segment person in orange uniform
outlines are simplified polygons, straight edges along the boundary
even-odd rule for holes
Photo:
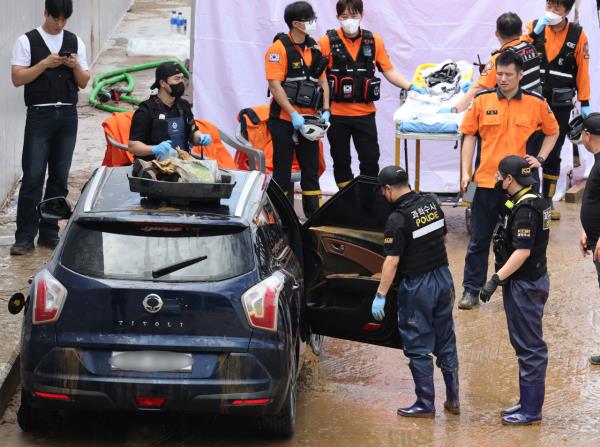
[[[310,217],[319,207],[320,199],[318,141],[311,141],[302,136],[305,120],[302,114],[315,115],[320,108],[329,104],[329,90],[325,74],[326,62],[314,40],[309,35],[316,33],[316,15],[311,5],[304,1],[296,1],[285,8],[284,19],[289,28],[289,34],[281,33],[275,37],[274,42],[265,55],[265,68],[270,92],[273,96],[270,108],[268,127],[271,133],[274,151],[273,158],[274,167],[273,178],[286,193],[289,199],[293,202],[293,191],[290,187],[291,174],[294,150],[301,169],[302,204],[306,217]],[[321,121],[329,122],[330,112],[325,107],[321,114]]]
[[[546,160],[542,160],[543,168],[543,185],[542,194],[545,198],[552,199],[560,173],[560,153],[569,129],[569,123],[575,95],[581,104],[581,113],[585,119],[592,111],[590,105],[589,42],[580,25],[568,21],[567,17],[576,0],[548,0],[546,4],[546,14],[541,18],[529,24],[527,28],[528,34],[525,38],[532,42],[542,57],[541,77],[543,94],[553,111],[560,126],[560,135],[555,146]],[[544,135],[537,133],[529,142],[528,153],[535,155],[540,149]],[[559,219],[560,215],[557,209],[552,211],[552,219]]]
[[[535,157],[526,155],[526,141],[539,128],[546,135],[540,153],[544,157],[552,150],[559,134],[559,127],[552,111],[542,96],[519,87],[519,83],[523,76],[523,60],[517,53],[507,51],[500,54],[496,60],[496,81],[498,85],[495,89],[485,90],[476,96],[461,125],[460,130],[464,137],[463,145],[461,186],[465,191],[470,181],[469,170],[473,163],[477,134],[481,139],[480,163],[473,177],[477,187],[471,206],[471,235],[465,260],[463,285],[464,291],[458,307],[462,309],[471,309],[479,303],[479,293],[486,280],[490,243],[503,203],[503,193],[497,190],[495,177],[500,161],[508,155],[518,155],[526,158],[531,168],[539,168],[540,164]]]
[[[376,67],[391,84],[404,89],[425,93],[423,89],[409,83],[393,66],[380,36],[359,27],[363,16],[363,0],[339,0],[336,5],[337,18],[342,26],[336,30],[329,30],[318,42],[322,52],[329,60],[328,77],[331,95],[331,125],[328,131],[335,180],[340,189],[352,180],[350,139],[354,141],[360,164],[360,174],[375,177],[379,174],[379,158],[380,154],[375,116],[376,108],[374,104],[380,97],[380,79],[375,76]]]
[[[507,50],[516,52],[521,55],[524,60],[524,76],[520,83],[520,87],[524,89],[531,90],[541,93],[540,66],[540,59],[537,55],[535,49],[532,44],[521,40],[523,25],[522,21],[518,15],[512,12],[507,12],[498,17],[496,23],[496,36],[501,45],[500,49],[493,53],[477,81],[472,84],[462,99],[451,109],[441,109],[439,113],[461,113],[466,110],[477,94],[482,91],[488,89],[496,88],[496,71],[495,62],[498,56],[503,52]]]

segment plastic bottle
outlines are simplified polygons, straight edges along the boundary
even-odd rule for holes
[[[177,16],[177,33],[182,33],[183,25],[183,15],[181,11],[180,11]]]
[[[177,24],[177,13],[174,9],[172,12],[171,10],[170,26],[171,34],[175,33],[176,32]]]

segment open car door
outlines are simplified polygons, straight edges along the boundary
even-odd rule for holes
[[[344,339],[397,348],[403,348],[397,325],[397,310],[396,283],[392,287],[387,296],[384,321],[378,322],[371,315],[371,306],[379,284],[383,260],[383,234],[387,218],[392,208],[376,190],[377,183],[375,178],[361,176],[356,178],[328,201],[303,225],[305,283],[306,289],[306,315],[313,333]]]

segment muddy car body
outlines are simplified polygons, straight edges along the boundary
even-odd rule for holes
[[[383,260],[382,235],[388,205],[373,193],[374,179],[358,178],[330,200],[303,226],[272,177],[258,172],[232,171],[236,184],[230,198],[214,203],[181,206],[145,200],[130,191],[127,179],[129,168],[100,168],[89,181],[69,219],[62,240],[47,263],[36,273],[28,299],[22,331],[21,375],[23,396],[18,419],[23,430],[37,430],[46,412],[57,410],[86,410],[176,411],[215,414],[246,414],[258,417],[270,432],[288,436],[293,432],[296,407],[296,386],[302,347],[318,334],[393,347],[402,347],[396,330],[395,299],[389,300],[384,322],[374,322],[369,310]],[[56,208],[58,200],[41,205],[41,210]]]

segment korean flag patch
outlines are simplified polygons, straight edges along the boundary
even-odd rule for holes
[[[276,53],[270,53],[269,56],[269,61],[275,63],[280,61],[280,55]]]

